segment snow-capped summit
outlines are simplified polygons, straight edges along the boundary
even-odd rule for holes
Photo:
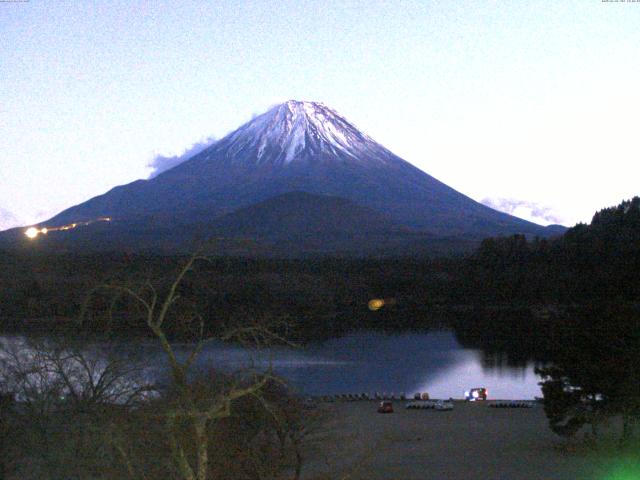
[[[211,152],[212,156],[223,151],[226,157],[254,162],[259,164],[285,165],[298,161],[308,161],[312,158],[316,161],[337,156],[343,160],[362,161],[386,163],[390,152],[361,132],[334,110],[319,102],[289,100],[273,108],[242,126],[217,143]]]

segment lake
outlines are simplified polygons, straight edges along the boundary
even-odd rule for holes
[[[531,399],[541,395],[538,376],[534,373],[533,364],[517,368],[504,365],[486,365],[481,351],[462,347],[453,333],[447,331],[423,333],[412,332],[393,334],[365,331],[309,345],[303,348],[275,347],[259,351],[249,351],[241,347],[217,342],[208,343],[198,358],[196,365],[201,372],[216,369],[229,372],[253,366],[263,370],[271,366],[276,373],[286,379],[296,391],[309,395],[383,393],[405,394],[410,397],[417,392],[428,392],[432,398],[461,398],[464,391],[474,387],[486,387],[492,399]],[[131,340],[120,342],[117,347],[118,355],[141,359],[149,366],[146,374],[150,377],[160,377],[166,370],[166,360],[157,343],[151,340]],[[29,350],[22,336],[4,336],[1,340],[24,352]],[[174,344],[180,356],[185,356],[191,346],[187,344]],[[95,353],[101,348],[86,347]]]
[[[462,347],[451,332],[444,332],[387,334],[375,332],[359,332],[299,349],[287,348],[275,348],[250,356],[241,348],[214,343],[208,346],[201,354],[198,364],[203,369],[220,366],[228,370],[238,369],[251,363],[259,367],[266,367],[271,364],[276,373],[287,379],[299,392],[312,395],[382,392],[412,395],[416,392],[427,392],[434,398],[462,397],[464,391],[474,387],[484,387],[488,389],[490,398],[511,399],[532,399],[536,396],[541,396],[538,377],[534,372],[533,364],[520,368],[497,365],[487,366],[483,360],[482,352]]]

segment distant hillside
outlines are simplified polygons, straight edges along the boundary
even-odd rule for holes
[[[355,235],[372,233],[399,228],[390,218],[380,213],[358,205],[344,198],[315,195],[304,192],[289,192],[266,200],[223,216],[213,222],[213,227],[229,233],[241,234],[260,235],[276,238],[292,237],[317,233],[332,233],[344,235]]]

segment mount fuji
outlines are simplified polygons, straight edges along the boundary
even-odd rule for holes
[[[186,161],[148,180],[140,180],[118,187],[64,211],[38,226],[48,228],[71,224],[84,226],[61,231],[51,231],[37,240],[43,244],[55,244],[60,248],[177,250],[190,248],[192,238],[216,237],[230,244],[240,238],[256,241],[263,252],[280,254],[333,253],[410,252],[440,242],[474,243],[487,236],[521,233],[528,235],[547,236],[561,232],[562,227],[543,227],[489,208],[456,191],[400,158],[360,131],[334,110],[321,103],[290,100],[255,118]],[[110,222],[95,222],[108,217]]]

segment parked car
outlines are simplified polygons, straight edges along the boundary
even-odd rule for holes
[[[482,387],[474,388],[468,391],[465,391],[465,400],[472,401],[487,400],[488,393],[487,389]]]
[[[379,412],[377,413],[393,413],[393,405],[391,401],[382,401],[379,406],[377,411]]]

